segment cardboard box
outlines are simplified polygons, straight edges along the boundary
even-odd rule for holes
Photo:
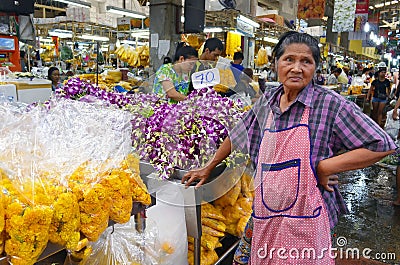
[[[256,17],[258,18],[268,18],[273,19],[276,23],[277,24],[281,26],[284,26],[284,18],[282,16],[275,14],[269,14],[260,16]]]

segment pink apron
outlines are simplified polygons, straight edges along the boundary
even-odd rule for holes
[[[254,226],[251,249],[251,255],[250,264],[255,265],[277,264],[314,265],[318,264],[325,265],[336,264],[330,253],[331,242],[329,221],[325,205],[321,194],[317,186],[317,179],[310,159],[311,155],[308,121],[309,115],[309,107],[306,107],[299,125],[276,131],[270,130],[272,118],[272,110],[269,116],[260,147],[257,170],[255,196],[253,207],[253,216]]]

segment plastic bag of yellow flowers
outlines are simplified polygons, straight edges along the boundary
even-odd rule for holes
[[[136,230],[135,224],[133,216],[127,224],[116,224],[113,226],[107,228],[98,241],[91,243],[92,252],[83,265],[87,264],[106,265],[153,265],[162,264],[160,257],[161,250],[158,241],[158,232],[156,226],[149,221],[147,222],[147,226],[144,232],[141,233]]]
[[[49,241],[72,250],[76,248],[82,236],[92,240],[97,240],[107,227],[110,219],[121,223],[129,221],[132,208],[132,200],[150,204],[150,197],[145,186],[138,180],[139,172],[127,167],[128,155],[131,149],[131,135],[130,114],[117,109],[82,102],[62,100],[52,102],[47,105],[34,107],[28,113],[9,105],[0,105],[0,187],[2,191],[0,198],[0,254],[7,257],[10,263],[29,265],[38,261]],[[139,160],[131,161],[137,169]]]

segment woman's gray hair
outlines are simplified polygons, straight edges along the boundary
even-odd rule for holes
[[[320,62],[321,55],[320,54],[320,49],[318,45],[318,41],[313,37],[310,35],[306,33],[301,33],[294,31],[287,31],[289,32],[285,32],[280,38],[279,41],[274,48],[272,54],[275,60],[277,61],[284,53],[287,46],[294,43],[303,44],[307,45],[310,49],[315,62],[317,69]]]

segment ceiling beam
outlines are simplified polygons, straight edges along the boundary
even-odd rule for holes
[[[55,7],[51,6],[44,5],[35,3],[34,6],[39,8],[43,8],[46,9],[59,11],[64,12],[66,12],[66,9],[64,8]]]
[[[258,0],[258,5],[261,6],[265,6],[269,8],[278,10],[280,9],[279,4],[279,2],[274,0],[275,1],[269,0]]]

